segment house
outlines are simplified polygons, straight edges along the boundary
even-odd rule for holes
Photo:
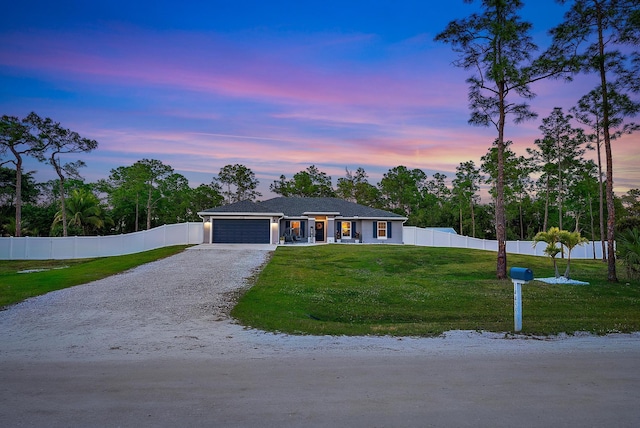
[[[336,198],[323,197],[315,198],[287,197],[277,197],[260,202],[243,201],[206,210],[198,213],[204,222],[204,243],[254,243],[277,244],[282,237],[289,242],[307,242],[326,243],[337,242],[390,243],[403,244],[403,225],[407,218],[391,212],[373,208]]]

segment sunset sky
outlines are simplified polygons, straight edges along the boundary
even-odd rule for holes
[[[388,169],[399,165],[446,174],[451,180],[459,163],[472,160],[478,165],[497,135],[496,129],[468,126],[467,78],[471,73],[451,66],[455,56],[450,47],[432,40],[451,20],[469,16],[480,3],[466,4],[461,0],[357,1],[126,1],[38,1],[5,3],[0,31],[0,113],[22,117],[33,111],[100,143],[97,151],[68,159],[83,159],[88,165],[81,173],[88,182],[107,177],[112,168],[129,165],[142,158],[159,159],[187,177],[193,187],[210,181],[224,165],[240,163],[254,170],[264,197],[270,197],[268,186],[282,174],[288,177],[312,165],[332,176],[334,184],[348,169],[364,168],[374,185]],[[541,121],[556,106],[567,110],[598,83],[594,77],[580,77],[572,84],[551,80],[531,86],[537,96],[531,103],[539,119],[520,125],[508,124],[506,135],[518,155],[534,145]],[[640,186],[640,132],[614,142],[614,185],[619,194]],[[549,0],[529,0],[521,15],[535,26],[531,35],[542,49],[549,41],[547,30],[561,21],[566,7]],[[31,162],[26,169],[37,170],[37,180],[49,180],[55,175],[44,165]]]

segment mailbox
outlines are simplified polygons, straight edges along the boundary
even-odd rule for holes
[[[529,281],[533,280],[533,273],[531,269],[518,267],[512,267],[510,270],[510,276],[512,280],[525,281]]]
[[[512,267],[510,270],[510,274],[514,287],[514,331],[518,332],[522,330],[522,284],[527,282],[533,280],[533,273],[531,269],[518,267]]]

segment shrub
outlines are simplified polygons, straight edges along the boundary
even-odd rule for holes
[[[640,277],[640,231],[637,227],[633,229],[628,229],[622,232],[616,242],[617,246],[616,252],[619,259],[625,266],[628,277],[634,279]]]

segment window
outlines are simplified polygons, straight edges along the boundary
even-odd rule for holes
[[[290,226],[292,235],[298,236],[299,238],[301,235],[301,226],[300,221],[291,221]]]
[[[387,222],[386,222],[381,221],[377,222],[377,237],[386,239],[387,237]]]
[[[349,221],[342,221],[341,224],[342,237],[345,238],[351,238],[351,222]]]

